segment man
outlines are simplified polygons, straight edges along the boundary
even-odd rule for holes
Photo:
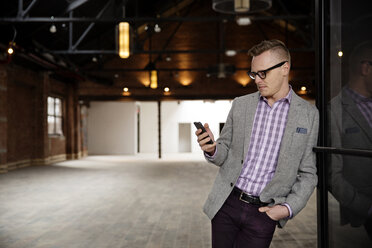
[[[317,109],[296,95],[291,88],[288,82],[288,77],[290,69],[290,54],[285,45],[279,40],[264,41],[250,49],[249,53],[252,57],[250,76],[255,82],[259,92],[239,97],[234,100],[225,125],[218,140],[212,144],[206,144],[210,139],[214,140],[213,135],[207,124],[204,125],[207,131],[203,134],[199,128],[196,132],[198,142],[208,161],[220,167],[213,187],[204,206],[204,211],[212,221],[212,248],[245,247],[269,247],[276,225],[283,227],[288,219],[298,214],[300,210],[304,208],[317,183],[315,155],[312,150],[317,140],[319,116]]]
[[[350,149],[372,150],[372,41],[368,41],[360,44],[353,49],[349,61],[350,75],[348,83],[342,90],[340,94],[332,99],[329,108],[330,125],[329,130],[332,147]],[[372,247],[372,157],[333,154],[331,157],[330,178],[330,190],[340,204],[340,215],[341,225],[349,224],[353,227],[359,227],[363,225],[365,230],[358,232],[344,228],[343,233],[339,237],[347,237],[353,234],[355,238],[348,238],[350,247]],[[361,237],[365,231],[369,235],[369,239],[362,241]]]

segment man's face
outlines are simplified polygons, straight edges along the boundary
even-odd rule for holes
[[[266,78],[262,79],[256,74],[255,81],[256,85],[262,96],[266,97],[268,99],[272,97],[275,101],[281,99],[277,96],[284,97],[281,95],[288,93],[288,79],[289,67],[288,63],[286,63],[279,67],[269,71],[266,74]],[[254,72],[265,70],[283,61],[274,56],[271,51],[266,51],[261,54],[257,56],[253,57],[251,65],[251,71]]]

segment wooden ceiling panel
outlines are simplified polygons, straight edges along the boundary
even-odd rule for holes
[[[54,35],[48,31],[52,22],[31,23],[34,28],[32,32],[27,28],[30,23],[18,23],[20,41],[18,45],[40,54],[47,53],[57,61],[64,61],[68,70],[79,72],[87,78],[79,83],[80,97],[86,99],[152,99],[227,99],[258,90],[247,74],[251,59],[246,52],[254,45],[265,39],[279,39],[285,42],[291,51],[292,63],[291,82],[296,90],[304,84],[314,94],[314,56],[313,37],[309,31],[315,21],[305,16],[311,16],[311,0],[300,1],[283,1],[283,4],[290,4],[285,13],[279,4],[274,4],[271,10],[251,16],[252,25],[239,26],[232,15],[224,15],[213,11],[211,1],[191,0],[181,0],[149,1],[141,0],[128,2],[126,17],[131,18],[133,54],[127,59],[122,59],[115,53],[115,28],[117,22],[110,21],[73,23],[73,43],[79,39],[89,26],[93,26],[80,45],[73,50],[69,45],[69,23],[65,22],[65,27],[61,28],[62,22],[57,23],[58,30]],[[98,0],[83,5],[74,11],[74,17],[95,17],[108,1]],[[151,60],[155,63],[159,78],[159,88],[155,90],[148,88],[149,75],[145,68]],[[52,13],[58,18],[68,18],[69,13],[54,9],[52,3],[42,0],[43,8],[32,11],[34,18],[39,13],[48,16],[48,8],[53,9]],[[103,18],[119,18],[123,16],[121,5],[124,1],[113,1],[113,6],[109,7]],[[235,72],[227,70],[223,74],[218,68],[222,64],[234,66]],[[8,13],[17,14],[17,5],[8,5]],[[237,50],[236,56],[227,57],[224,52],[229,49]],[[123,95],[122,87],[129,87],[130,95]],[[170,87],[171,92],[166,95],[163,91],[164,86]],[[158,33],[153,31],[156,23],[162,30]],[[6,44],[10,41],[0,37],[0,42]],[[291,18],[295,15],[302,15],[307,18]],[[10,26],[4,33],[13,34]],[[287,15],[280,19],[276,15],[284,13]],[[64,8],[68,6],[68,2],[63,2]]]

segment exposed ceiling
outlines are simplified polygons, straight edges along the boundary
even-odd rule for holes
[[[314,55],[314,8],[312,0],[273,0],[272,7],[268,10],[250,15],[251,25],[239,26],[236,21],[237,15],[218,13],[212,9],[212,1],[194,0],[123,0],[61,0],[57,1],[39,0],[20,0],[16,1],[1,1],[0,6],[0,27],[2,31],[0,48],[3,52],[1,60],[6,61],[6,50],[8,43],[14,39],[16,47],[11,63],[17,63],[34,69],[51,71],[53,76],[66,82],[73,81],[78,83],[80,99],[128,99],[147,100],[170,99],[229,99],[257,90],[246,73],[250,67],[250,59],[247,53],[250,47],[265,39],[279,39],[285,42],[291,51],[292,59],[292,69],[290,81],[295,91],[299,91],[301,86],[307,86],[307,97],[314,97]],[[127,59],[121,59],[117,54],[116,27],[119,21],[128,21],[131,25],[132,55]],[[149,76],[145,68],[150,60],[154,62],[159,76],[159,89],[148,88]],[[233,56],[227,56],[226,50],[232,50],[237,53]],[[128,87],[130,93],[123,93],[123,87]],[[168,94],[163,92],[164,87],[170,87]],[[160,28],[160,32],[153,31],[156,25]],[[54,24],[56,32],[52,33],[53,29]]]

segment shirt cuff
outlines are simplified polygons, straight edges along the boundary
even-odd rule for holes
[[[216,155],[217,151],[217,145],[214,153],[212,156],[205,152],[204,153],[205,156],[210,159],[214,159]]]
[[[291,219],[293,217],[293,213],[291,207],[288,205],[290,204],[284,203],[281,205],[286,206],[289,211],[289,217],[288,215],[287,219]]]

